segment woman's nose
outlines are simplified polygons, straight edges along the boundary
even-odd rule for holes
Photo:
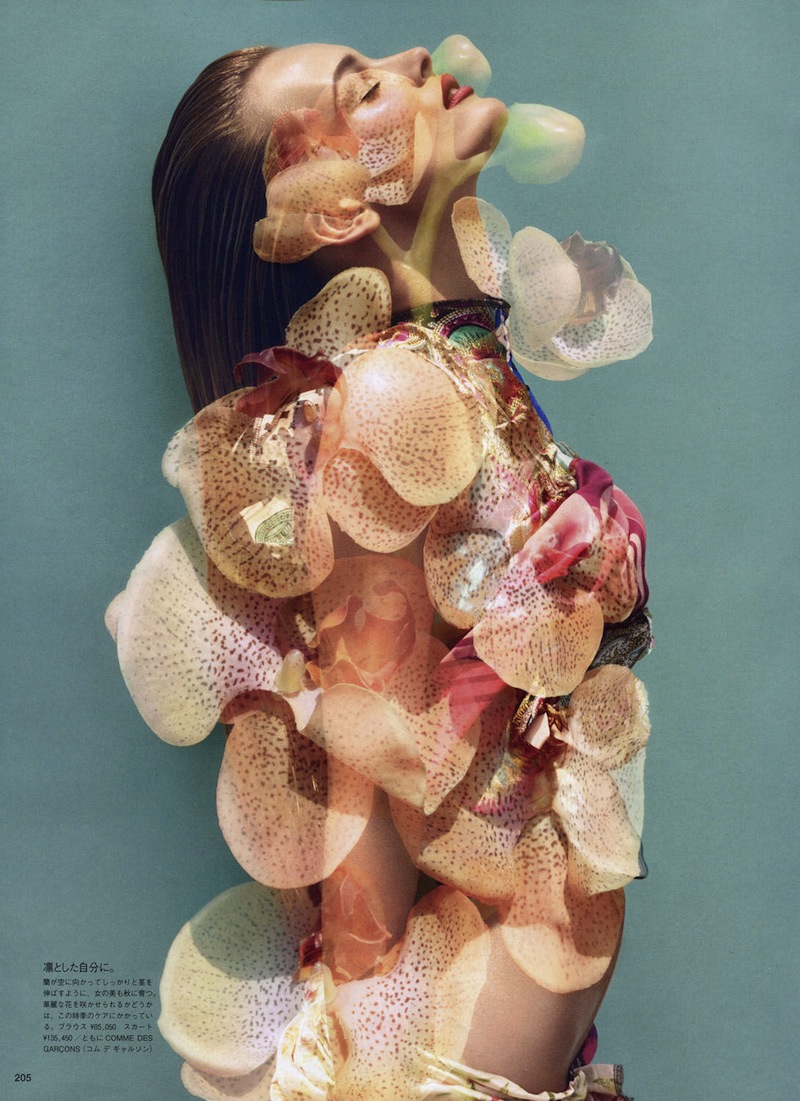
[[[433,72],[433,67],[430,53],[422,47],[416,47],[375,61],[373,67],[397,73],[407,77],[419,85],[423,83]]]

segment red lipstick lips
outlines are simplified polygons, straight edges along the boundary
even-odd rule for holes
[[[441,78],[443,103],[446,109],[449,110],[456,106],[466,98],[474,93],[471,86],[460,86],[455,78],[449,74],[444,74]]]

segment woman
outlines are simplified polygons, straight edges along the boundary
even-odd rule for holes
[[[532,229],[512,239],[502,217],[474,198],[477,175],[500,140],[509,112],[435,68],[423,48],[374,61],[342,46],[316,45],[230,54],[204,71],[177,109],[156,166],[153,198],[182,363],[198,417],[178,435],[165,456],[165,474],[184,494],[191,522],[161,534],[109,615],[126,678],[147,721],[168,741],[195,742],[219,717],[233,724],[220,777],[217,810],[230,849],[258,884],[211,905],[177,939],[164,973],[162,1031],[187,1060],[183,1081],[200,1097],[382,1097],[620,1094],[617,1068],[577,1069],[615,960],[622,923],[622,885],[639,872],[638,776],[648,729],[643,694],[628,668],[647,648],[641,519],[603,471],[558,449],[509,358],[556,378],[635,353],[649,340],[649,299],[615,250],[573,238],[562,245]],[[304,1006],[283,1013],[291,957],[300,939]],[[257,386],[231,393],[235,363],[258,368]],[[261,966],[278,928],[290,949],[269,971]],[[260,959],[256,1016],[242,953]]]

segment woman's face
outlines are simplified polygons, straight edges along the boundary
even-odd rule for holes
[[[281,49],[266,57],[251,75],[244,107],[253,125],[268,131],[281,113],[305,107],[318,109],[332,118],[341,110],[358,137],[378,145],[382,139],[390,144],[398,128],[398,121],[419,116],[432,136],[438,154],[448,146],[458,161],[490,150],[498,140],[508,112],[500,100],[478,97],[469,88],[460,89],[452,77],[434,75],[430,54],[420,46],[382,59],[371,59],[347,47],[323,44],[310,44]],[[435,139],[452,132],[452,143]]]

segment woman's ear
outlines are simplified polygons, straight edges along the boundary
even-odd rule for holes
[[[316,247],[320,248],[329,245],[351,244],[374,232],[380,224],[380,216],[373,208],[363,202],[351,202],[336,215],[323,212],[312,212],[305,215],[306,233],[318,242]]]

